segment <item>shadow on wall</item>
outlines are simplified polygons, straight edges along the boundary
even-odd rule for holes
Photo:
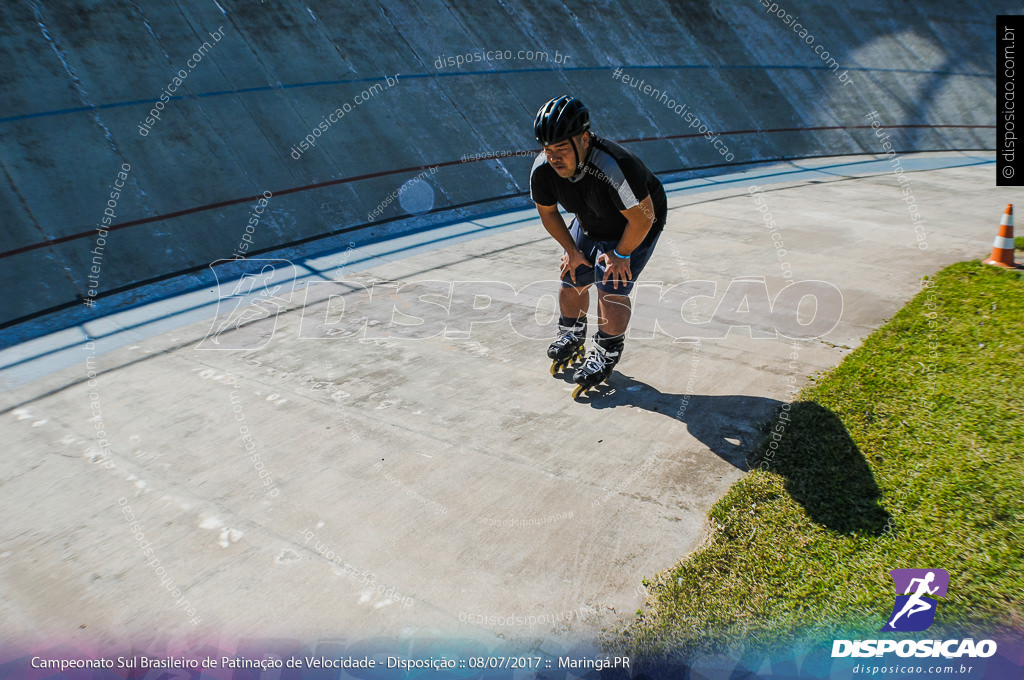
[[[798,401],[793,403],[789,411],[789,423],[779,419],[772,424],[786,424],[777,437],[769,435],[749,458],[749,466],[777,473],[783,477],[786,491],[804,508],[811,520],[829,529],[846,534],[851,532],[881,535],[891,515],[879,504],[881,493],[865,458],[851,438],[840,418],[829,410],[813,402]],[[776,449],[769,448],[773,438],[779,442]]]

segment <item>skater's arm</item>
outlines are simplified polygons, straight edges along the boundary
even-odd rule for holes
[[[651,197],[647,196],[639,204],[621,212],[628,222],[616,249],[620,254],[628,255],[640,245],[647,236],[654,222],[655,216]]]
[[[560,277],[569,272],[571,283],[576,284],[575,270],[578,266],[591,266],[589,260],[578,250],[566,224],[558,209],[557,205],[546,206],[535,203],[543,225],[548,233],[563,247],[565,254],[562,259],[560,270]]]
[[[576,246],[561,214],[558,209],[557,205],[547,206],[535,204],[541,219],[543,225],[546,230],[566,251],[575,250]]]
[[[618,255],[605,253],[598,257],[598,261],[605,267],[604,282],[611,278],[613,282],[613,287],[617,288],[620,282],[624,284],[632,278],[629,256],[644,240],[652,227],[654,220],[653,203],[648,195],[639,204],[621,212],[627,220],[627,224],[615,250]]]

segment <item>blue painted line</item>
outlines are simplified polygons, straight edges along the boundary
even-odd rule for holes
[[[882,158],[869,160],[848,162],[814,167],[801,167],[797,165],[795,169],[781,170],[767,174],[739,173],[710,178],[693,178],[707,180],[710,184],[672,188],[674,183],[667,183],[666,193],[698,192],[716,189],[720,186],[743,182],[757,182],[777,178],[776,181],[783,181],[786,176],[819,172],[827,174],[840,175],[846,174],[825,171],[864,165],[889,163],[889,159]],[[995,165],[996,159],[978,159],[960,163],[951,164],[948,159],[938,158],[915,158],[907,159],[900,156],[904,170],[913,171],[921,171],[967,167],[979,165]],[[884,175],[892,171],[887,169],[873,174]]]
[[[381,82],[381,78],[374,77],[261,86],[228,90],[219,90],[196,94],[168,96],[167,102],[199,99],[222,96],[318,87],[329,87],[354,84]],[[588,67],[512,69],[484,71],[447,72],[409,74],[398,74],[399,78],[416,79],[439,77],[466,77],[521,74],[530,73],[615,71],[612,66]],[[722,65],[687,64],[683,65],[633,65],[617,67],[626,70],[798,70],[810,71],[833,70],[825,66],[785,65]],[[77,107],[5,117],[0,119],[0,124],[39,118],[142,105],[156,104],[160,98],[124,101],[93,106]],[[969,77],[995,79],[995,74],[911,69],[847,67],[847,71]]]

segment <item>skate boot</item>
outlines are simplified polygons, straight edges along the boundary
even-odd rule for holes
[[[550,371],[553,376],[583,357],[584,343],[587,329],[586,316],[574,321],[561,317],[558,326],[558,337],[552,342],[547,351],[547,355],[552,361]]]
[[[588,354],[581,366],[575,372],[573,378],[577,385],[572,394],[574,399],[586,393],[588,389],[594,387],[607,380],[615,366],[619,361],[624,344],[624,335],[612,336],[605,336],[599,333],[595,337],[595,346]]]

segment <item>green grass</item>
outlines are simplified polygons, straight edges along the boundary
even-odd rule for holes
[[[647,583],[652,598],[631,625],[606,640],[607,647],[636,655],[680,657],[745,648],[769,650],[798,638],[873,637],[892,608],[894,591],[888,572],[895,568],[943,567],[951,574],[948,596],[941,601],[930,635],[977,629],[987,633],[1024,629],[1024,531],[1020,530],[1024,504],[1024,397],[1024,274],[970,262],[949,267],[927,282],[917,296],[833,370],[818,377],[789,409],[790,418],[765,425],[765,433],[781,430],[775,450],[769,435],[749,458],[751,470],[711,510],[702,548]]]
[[[1024,237],[1016,237],[1014,240],[1014,246],[1016,250],[1024,250]]]

